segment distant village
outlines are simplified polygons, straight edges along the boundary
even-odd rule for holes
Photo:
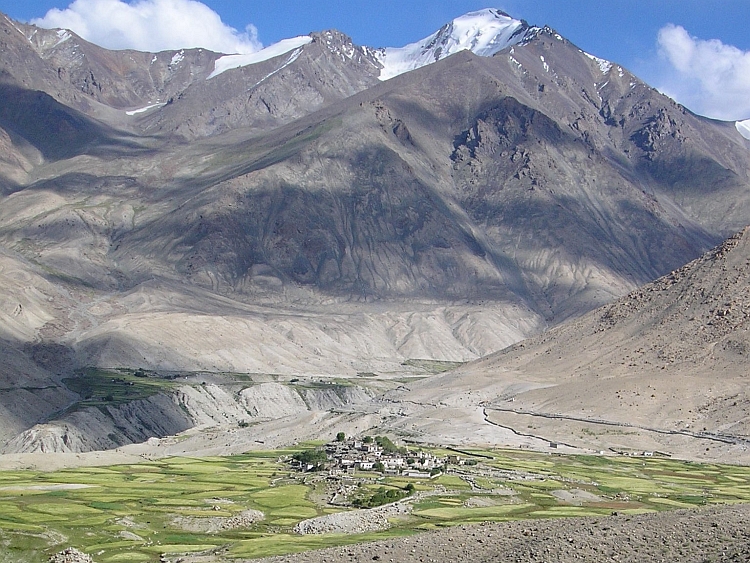
[[[467,462],[458,455],[437,456],[425,451],[413,451],[402,447],[398,447],[386,437],[366,437],[362,439],[348,439],[340,432],[335,442],[331,442],[316,450],[310,450],[295,455],[290,461],[293,468],[301,472],[320,471],[327,471],[330,475],[353,474],[357,471],[374,471],[387,475],[398,475],[419,478],[431,478],[446,472],[449,465],[463,465]]]

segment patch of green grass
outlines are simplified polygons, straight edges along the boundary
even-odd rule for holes
[[[143,551],[147,551],[155,553],[191,553],[205,551],[214,549],[219,546],[216,544],[168,544],[161,543],[160,545],[145,547]]]
[[[360,475],[369,482],[358,488],[358,495],[372,495],[381,489],[403,490],[412,483],[421,491],[438,493],[415,501],[413,514],[393,522],[393,528],[385,532],[354,536],[348,535],[296,536],[289,532],[300,520],[343,510],[311,499],[327,499],[325,475],[303,475],[277,482],[274,475],[289,475],[289,467],[278,462],[279,457],[317,446],[318,442],[282,451],[255,451],[236,457],[175,458],[130,465],[70,469],[56,472],[20,471],[0,473],[0,547],[0,561],[4,552],[27,554],[5,560],[44,563],[50,552],[71,545],[95,555],[98,562],[156,563],[159,553],[175,554],[202,551],[212,546],[227,546],[229,557],[258,557],[413,533],[422,530],[473,522],[609,514],[613,509],[625,515],[701,505],[750,501],[750,467],[691,464],[671,459],[641,459],[592,456],[555,456],[515,450],[476,450],[480,465],[457,469],[463,472],[477,472],[473,478],[482,490],[472,490],[470,484],[455,473],[417,481],[395,475],[377,479],[371,471]],[[230,517],[250,508],[263,511],[267,517],[249,528],[208,533],[186,531],[180,527],[179,518]],[[605,502],[570,506],[551,495],[554,490],[582,489],[598,495]],[[501,487],[515,491],[515,496],[491,495],[490,490]],[[480,496],[486,501],[475,508],[467,506],[466,500]],[[85,485],[89,488],[60,488],[53,485]],[[135,534],[144,540],[132,539],[123,532]],[[423,448],[437,454],[446,450]]]
[[[466,362],[442,361],[438,360],[416,359],[408,359],[402,363],[402,365],[415,368],[425,373],[432,375],[441,374],[461,366]]]
[[[102,560],[105,563],[146,563],[152,560],[152,555],[136,551],[130,551],[122,553],[117,553]]]
[[[571,517],[596,516],[610,515],[610,510],[606,509],[597,509],[589,507],[565,506],[558,506],[556,507],[550,507],[543,510],[533,511],[528,513],[528,516],[534,518],[548,518]]]
[[[456,523],[491,520],[498,518],[506,517],[514,513],[522,513],[535,505],[531,504],[523,504],[503,505],[487,507],[467,508],[461,502],[460,506],[455,506],[439,508],[434,508],[416,511],[414,515],[424,518],[432,518],[455,521]]]
[[[20,532],[41,533],[46,529],[45,526],[33,524],[19,523],[21,522],[0,519],[0,530],[5,530],[11,532]]]
[[[312,535],[270,534],[249,540],[239,542],[230,549],[229,556],[233,558],[257,558],[294,553],[335,546],[342,546],[388,538],[402,537],[414,534],[414,530],[397,528],[380,533],[349,535],[340,534],[320,535]]]
[[[677,508],[691,508],[695,506],[695,503],[690,503],[682,502],[667,498],[653,497],[646,500],[651,504],[660,505]]]
[[[448,489],[463,490],[471,490],[471,485],[464,480],[457,476],[448,474],[443,474],[433,480],[436,484],[444,486]]]
[[[302,485],[288,485],[279,487],[268,488],[251,495],[252,500],[258,505],[265,508],[276,509],[302,505],[307,506],[312,506],[311,502],[307,500],[308,487]]]
[[[471,497],[476,495],[470,494],[466,494],[457,497],[451,496],[431,496],[421,500],[415,504],[414,509],[419,512],[420,511],[435,509],[445,509],[464,508],[466,500]],[[514,504],[508,497],[488,497],[494,501],[493,506]]]
[[[90,406],[100,407],[121,405],[136,400],[146,399],[162,391],[173,388],[174,384],[171,380],[150,375],[137,376],[129,370],[107,370],[96,368],[86,368],[78,371],[74,377],[63,379],[63,383],[72,391],[80,395],[82,399],[72,407],[73,410]]]
[[[271,521],[270,523],[274,525],[286,527],[291,527],[299,521],[295,516],[291,518],[279,518]]]

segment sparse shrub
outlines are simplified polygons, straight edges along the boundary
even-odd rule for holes
[[[371,496],[363,498],[357,498],[352,501],[352,505],[359,508],[372,508],[397,501],[402,499],[409,495],[411,491],[409,491],[407,485],[407,489],[402,490],[398,489],[390,489],[380,488],[376,493]],[[412,488],[413,491],[413,485],[409,484]]]

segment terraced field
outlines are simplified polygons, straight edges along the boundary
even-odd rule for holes
[[[97,407],[122,405],[140,399],[145,399],[165,390],[171,389],[175,386],[168,378],[158,377],[140,370],[121,369],[117,370],[105,370],[94,368],[86,368],[78,372],[75,377],[62,380],[68,388],[81,396],[82,400],[76,403],[71,409],[76,410],[92,406]]]
[[[36,563],[46,561],[50,554],[73,545],[102,563],[158,561],[161,554],[176,558],[181,554],[213,552],[229,559],[258,557],[409,534],[417,531],[465,523],[540,518],[644,513],[719,503],[750,502],[750,467],[695,464],[670,459],[547,455],[515,450],[474,451],[463,454],[477,465],[452,466],[451,473],[429,480],[363,473],[349,477],[292,473],[281,459],[299,450],[261,452],[226,458],[173,458],[132,465],[84,468],[54,472],[17,471],[0,473],[0,557],[4,561]],[[378,533],[354,534],[297,535],[293,531],[294,524],[306,519],[349,509],[326,504],[331,491],[347,486],[357,494],[383,487],[403,487],[414,485],[414,495],[407,501],[412,511],[393,520],[390,530]]]

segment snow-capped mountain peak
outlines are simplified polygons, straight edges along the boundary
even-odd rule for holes
[[[384,66],[379,77],[382,81],[435,62],[463,50],[470,50],[479,56],[491,56],[509,46],[522,42],[531,28],[523,21],[514,19],[507,14],[497,9],[485,9],[479,11],[467,13],[442,27],[439,31],[422,40],[400,48],[387,48],[379,51],[378,60]]]

